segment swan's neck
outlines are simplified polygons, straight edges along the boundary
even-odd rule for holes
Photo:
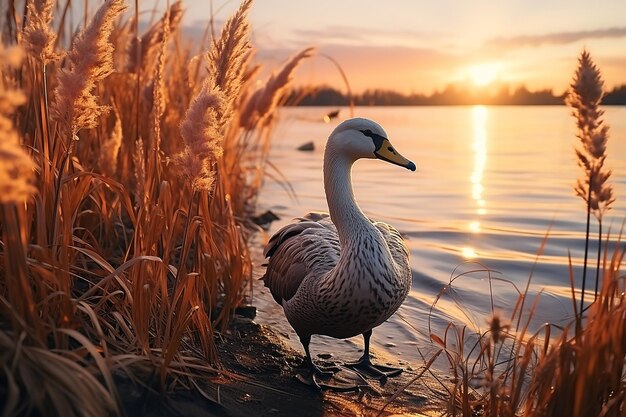
[[[358,234],[368,228],[372,228],[372,224],[367,218],[361,210],[355,200],[351,180],[351,171],[354,160],[334,151],[330,146],[326,148],[324,160],[324,181],[325,191],[331,218],[337,228],[342,248],[355,241]]]

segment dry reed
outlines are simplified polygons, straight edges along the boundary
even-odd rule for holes
[[[604,113],[599,107],[601,101],[604,94],[601,74],[591,58],[589,52],[585,50],[581,54],[578,61],[578,67],[566,98],[566,103],[573,109],[572,114],[576,119],[576,123],[578,130],[577,135],[581,146],[575,149],[579,165],[583,171],[583,178],[578,180],[575,189],[576,194],[586,202],[587,210],[587,221],[580,307],[581,315],[584,309],[584,302],[587,272],[590,225],[590,215],[593,213],[599,224],[597,261],[595,281],[595,293],[597,297],[599,281],[602,234],[602,222],[603,214],[608,210],[614,201],[613,188],[608,182],[612,171],[603,166],[607,156],[607,146],[609,127],[605,123],[602,117]]]
[[[36,191],[34,187],[34,164],[30,157],[21,146],[18,135],[13,125],[12,117],[17,107],[25,103],[25,96],[18,90],[7,86],[9,79],[7,70],[12,67],[18,67],[21,61],[21,51],[17,46],[5,51],[0,44],[0,204],[17,204],[26,202]]]
[[[146,163],[144,143],[141,137],[136,141],[135,150],[132,157],[133,161],[135,186],[134,187],[135,204],[139,207],[143,207],[146,202],[146,198],[145,185],[146,181],[145,177]]]
[[[152,67],[155,63],[159,46],[163,44],[165,35],[164,26],[168,26],[168,32],[172,33],[177,31],[180,25],[183,15],[183,3],[180,1],[176,1],[170,7],[163,18],[154,23],[139,39],[133,39],[127,52],[128,56],[126,71],[136,73],[141,68],[142,72],[146,74],[152,74],[154,70]],[[167,21],[164,17],[167,16]]]
[[[28,21],[25,27],[23,37],[23,44],[31,55],[37,59],[41,60],[44,65],[59,58],[59,54],[56,52],[54,47],[57,37],[51,26],[53,16],[54,0],[29,0],[27,5],[28,17]]]
[[[176,1],[145,34],[132,33],[134,19],[123,20],[123,0],[106,0],[73,39],[54,39],[51,21],[59,24],[58,34],[71,33],[63,14],[52,19],[53,1],[33,0],[28,3],[24,32],[15,32],[21,17],[15,12],[6,42],[17,42],[33,58],[16,67],[2,69],[0,83],[0,158],[10,158],[14,162],[0,164],[0,184],[19,191],[1,194],[0,213],[0,413],[37,413],[41,415],[118,415],[114,375],[125,374],[133,380],[157,372],[163,391],[175,385],[194,386],[194,379],[217,375],[220,362],[214,344],[215,332],[225,329],[235,308],[244,301],[252,278],[252,263],[247,244],[253,232],[247,219],[261,183],[265,154],[254,149],[268,150],[272,123],[240,128],[239,120],[257,68],[249,64],[252,54],[247,16],[252,1],[245,1],[228,21],[209,51],[198,51],[181,37],[180,24],[184,4]],[[200,54],[207,70],[189,74],[191,57]],[[277,104],[288,92],[284,85],[271,100]],[[2,62],[16,61],[15,54],[1,53]],[[46,64],[54,61],[56,72],[46,75]],[[68,383],[69,372],[83,383]],[[180,176],[179,158],[188,177]],[[72,42],[68,52],[57,46]],[[51,383],[36,384],[42,377]],[[54,93],[48,105],[48,90]]]
[[[245,18],[251,4],[249,0],[243,3],[233,17],[225,24],[220,39],[215,41],[207,59],[208,74],[197,97],[193,101],[181,125],[181,135],[185,143],[185,147],[182,153],[176,157],[175,161],[190,180],[194,191],[210,191],[213,181],[212,165],[223,153],[223,142],[227,127],[234,113],[232,108],[239,96],[239,91],[242,87],[246,67],[250,58],[249,27]]]
[[[99,167],[103,173],[114,178],[117,170],[117,163],[119,151],[122,143],[123,137],[121,118],[117,106],[113,103],[112,105],[115,122],[110,135],[103,141],[99,158]]]
[[[219,115],[224,113],[224,101],[223,94],[217,89],[213,89],[207,80],[200,93],[191,104],[185,118],[181,124],[181,136],[185,143],[184,151],[174,159],[175,163],[179,165],[182,171],[191,181],[191,186],[194,191],[210,191],[213,183],[214,175],[212,171],[212,162],[218,157],[222,155],[223,150],[221,144],[222,136],[218,129],[219,124]]]
[[[241,126],[247,129],[253,129],[259,124],[264,124],[272,122],[266,116],[274,114],[276,107],[280,104],[279,100],[284,97],[283,90],[289,86],[293,78],[294,71],[302,60],[312,56],[315,48],[306,48],[289,60],[277,74],[272,74],[269,79],[262,88],[257,89],[248,100],[242,112],[240,120]]]
[[[57,75],[58,86],[54,93],[53,115],[60,123],[66,138],[73,140],[79,140],[76,135],[79,130],[86,128],[93,128],[97,126],[100,115],[106,111],[108,107],[97,104],[96,98],[93,94],[96,84],[105,78],[113,72],[113,47],[109,40],[115,20],[125,8],[123,0],[108,0],[102,4],[89,25],[73,41],[67,57],[69,63],[68,68],[60,68]]]
[[[540,360],[529,385],[528,400],[525,407],[525,415],[532,417],[545,417],[559,415],[577,417],[593,416],[616,417],[623,416],[626,409],[626,384],[624,377],[626,354],[626,300],[624,290],[624,276],[620,272],[624,259],[625,251],[620,241],[614,248],[605,250],[604,266],[602,270],[603,285],[596,300],[590,308],[586,323],[582,329],[572,336],[567,328]]]
[[[579,164],[584,174],[584,178],[578,180],[575,190],[578,196],[588,203],[595,216],[600,219],[614,201],[613,188],[607,181],[611,175],[611,171],[603,166],[607,156],[607,144],[609,128],[602,118],[604,111],[599,108],[600,103],[604,94],[601,73],[594,63],[588,51],[583,51],[579,59],[579,64],[569,91],[566,97],[567,104],[572,107],[578,130],[577,136],[582,146],[576,149]]]

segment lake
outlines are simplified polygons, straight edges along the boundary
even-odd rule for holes
[[[523,292],[531,275],[528,306],[537,301],[530,327],[537,330],[544,322],[566,325],[573,317],[569,272],[569,253],[572,261],[577,289],[580,285],[584,247],[586,214],[585,203],[573,193],[573,185],[582,172],[575,160],[575,121],[565,106],[450,106],[446,107],[357,107],[353,115],[373,119],[385,128],[394,147],[418,166],[415,173],[377,160],[360,160],[353,167],[353,184],[357,202],[368,217],[390,223],[404,235],[411,253],[413,284],[411,292],[397,314],[374,331],[372,342],[375,351],[412,363],[421,361],[416,348],[429,350],[429,322],[433,333],[442,336],[449,320],[483,330],[492,306],[509,317],[518,296],[517,288]],[[269,229],[271,234],[292,219],[312,210],[327,211],[322,180],[322,161],[325,141],[338,122],[324,123],[323,117],[331,108],[283,108],[275,130],[269,160],[280,172],[270,169],[259,199],[259,212],[269,209],[282,218]],[[604,218],[603,227],[617,237],[626,213],[626,107],[606,107],[605,121],[611,126],[606,165],[614,171],[610,180],[615,190],[616,202]],[[258,320],[275,326],[301,350],[278,305],[261,301]],[[344,353],[354,360],[359,356],[353,349],[362,345],[360,337],[341,342],[314,336],[312,354],[330,351]],[[592,256],[586,286],[593,291],[596,259]],[[452,288],[432,307],[440,291],[458,274]],[[316,145],[313,152],[296,151],[297,147],[310,140]],[[285,187],[273,178],[286,178],[297,197],[292,197]],[[341,109],[340,119],[349,117],[349,109]],[[592,236],[598,232],[593,221]]]

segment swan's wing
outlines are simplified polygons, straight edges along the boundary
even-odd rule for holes
[[[264,250],[264,254],[269,260],[266,272],[262,278],[265,284],[270,290],[275,300],[280,304],[284,301],[291,299],[296,293],[305,277],[309,279],[317,279],[332,269],[336,264],[339,258],[340,248],[339,239],[336,228],[327,213],[312,212],[303,217],[297,219],[292,223],[281,228],[269,241]]]
[[[374,226],[380,231],[390,250],[393,260],[399,265],[404,265],[408,263],[409,251],[404,242],[404,240],[400,233],[392,226],[384,222],[373,222]]]

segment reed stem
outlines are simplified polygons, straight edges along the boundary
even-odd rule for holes
[[[70,158],[72,150],[73,138],[68,147],[68,149],[63,157],[56,182],[54,201],[53,205],[52,222],[53,223],[51,235],[49,239],[49,243],[53,248],[55,245],[54,240],[57,235],[57,218],[59,211],[59,203],[61,192],[62,181],[67,163]]]
[[[600,217],[598,220],[599,233],[598,231],[598,245],[597,256],[596,273],[595,280],[594,297],[594,301],[597,299],[599,286],[600,270],[600,265],[602,245],[602,220]]]
[[[187,220],[186,223],[183,236],[179,265],[175,279],[176,283],[181,275],[181,270],[186,267],[186,259],[188,252],[187,248],[191,246],[191,244],[187,245],[188,234],[191,223],[191,220],[193,216],[192,212],[194,204],[194,201],[198,198],[199,194],[197,191],[193,191],[193,193],[189,201]]]
[[[134,27],[135,40],[137,45],[135,58],[137,63],[136,68],[135,98],[135,143],[138,141],[141,134],[140,125],[140,112],[141,90],[141,47],[142,49],[141,38],[139,35],[138,23],[139,15],[139,4],[138,0],[135,0],[135,15],[133,23]]]
[[[583,310],[584,306],[584,301],[586,281],[588,258],[589,246],[590,232],[591,210],[591,195],[592,189],[591,185],[593,180],[593,174],[590,174],[589,179],[589,183],[587,201],[587,211],[586,228],[585,247],[583,269],[581,294],[580,305],[580,319],[582,319]]]

